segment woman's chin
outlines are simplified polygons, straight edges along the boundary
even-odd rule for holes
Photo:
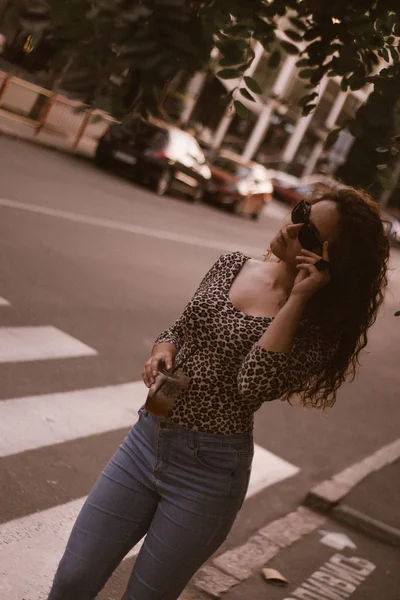
[[[275,238],[271,241],[270,246],[270,248],[273,255],[282,260],[285,258],[285,249],[283,243],[281,242],[276,238]]]

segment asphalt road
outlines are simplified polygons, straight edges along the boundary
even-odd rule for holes
[[[0,310],[0,328],[53,326],[97,351],[93,356],[47,360],[0,361],[0,403],[11,399],[126,383],[140,379],[141,368],[159,331],[170,325],[180,313],[206,271],[222,252],[238,249],[259,258],[280,223],[278,209],[255,222],[244,220],[204,205],[192,205],[183,199],[162,198],[113,174],[100,171],[89,161],[0,137],[0,296],[11,304]],[[296,507],[310,487],[399,437],[399,390],[400,322],[392,316],[400,306],[400,253],[393,250],[390,292],[383,311],[370,334],[370,344],[362,359],[362,367],[356,380],[341,387],[336,407],[324,413],[289,406],[279,402],[264,405],[256,416],[255,437],[257,444],[299,468],[298,474],[269,487],[247,500],[225,547],[241,544],[256,529]],[[0,522],[4,523],[87,495],[96,477],[121,440],[125,429],[41,448],[0,458],[0,479],[9,491],[0,501]]]

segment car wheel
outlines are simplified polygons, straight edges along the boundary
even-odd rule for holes
[[[237,200],[236,200],[232,206],[232,211],[235,215],[240,216],[242,216],[245,199],[241,198]]]
[[[99,151],[96,151],[96,153],[94,157],[94,162],[98,167],[105,168],[107,165],[107,160],[103,153]]]
[[[204,189],[202,185],[200,184],[199,184],[191,198],[192,198],[192,202],[193,204],[197,204],[201,202],[203,200],[204,194]]]
[[[167,194],[170,188],[172,182],[173,176],[171,170],[166,167],[161,173],[159,177],[156,182],[156,193],[161,196]]]

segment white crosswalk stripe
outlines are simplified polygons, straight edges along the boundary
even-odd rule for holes
[[[146,388],[142,382],[52,394],[6,400],[0,403],[0,457],[60,443],[79,438],[127,427],[136,421],[138,410],[146,399]]]
[[[53,449],[66,442],[86,443],[90,436],[105,435],[131,426],[136,422],[138,409],[145,403],[147,389],[141,381],[129,383],[63,392],[7,399],[0,401],[0,460],[14,460],[44,448]],[[0,525],[0,598],[10,600],[45,600],[57,565],[63,552],[70,530],[85,499],[85,495],[72,501],[17,518]],[[47,326],[0,328],[0,363],[22,363],[26,361],[60,359],[75,357],[90,357],[97,354],[96,350],[55,327]],[[255,452],[247,499],[265,488],[297,473],[300,469],[259,446],[255,444]],[[138,554],[140,542],[127,556]],[[0,306],[10,305],[4,298],[0,298]]]
[[[4,298],[2,297],[0,297],[0,306],[10,306],[10,302]]]
[[[146,389],[142,381],[114,386],[6,400],[0,403],[0,456],[6,456],[99,433],[130,426],[136,421],[138,408],[143,404],[146,396]],[[57,564],[61,556],[72,525],[85,499],[80,498],[71,502],[38,512],[0,525],[0,597],[9,600],[19,600],[24,597],[33,600],[44,600]],[[255,444],[255,454],[247,498],[267,487],[297,473],[300,469]],[[138,550],[137,546],[129,555],[135,554]]]
[[[66,504],[59,506],[8,522],[0,527],[0,597],[5,600],[46,600],[54,574],[68,539],[71,529],[84,502],[85,498],[80,498]],[[130,551],[126,558],[136,555],[141,547],[142,541]]]
[[[65,358],[96,355],[97,353],[94,349],[81,342],[69,335],[52,326],[36,327],[4,327],[0,328],[0,363]]]

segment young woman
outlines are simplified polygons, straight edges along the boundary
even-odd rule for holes
[[[178,365],[189,380],[188,388],[176,392],[175,403],[166,417],[158,417],[142,408],[139,419],[96,483],[77,520],[57,572],[49,600],[93,600],[125,555],[146,534],[145,540],[136,560],[123,600],[176,600],[194,573],[217,549],[227,536],[245,497],[251,469],[253,416],[263,402],[280,398],[286,400],[296,397],[305,405],[323,408],[334,405],[338,388],[346,378],[355,374],[359,353],[366,346],[368,329],[375,321],[387,282],[388,243],[376,204],[362,192],[347,188],[325,193],[310,204],[302,200],[271,242],[270,249],[279,262],[260,262],[237,252],[223,255],[208,272],[180,318],[158,338],[143,371],[144,382],[149,387],[155,382],[160,367],[171,370]]]

